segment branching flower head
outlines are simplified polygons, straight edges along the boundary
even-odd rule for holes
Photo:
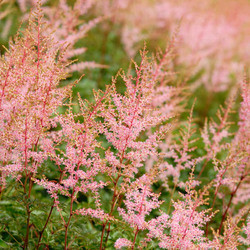
[[[164,213],[160,216],[155,219],[152,219],[148,224],[149,233],[147,235],[145,242],[150,241],[154,238],[156,238],[160,241],[159,246],[166,249],[192,249],[197,246],[202,247],[207,247],[207,240],[204,236],[204,232],[202,228],[210,219],[213,215],[207,216],[208,210],[203,210],[199,211],[199,207],[206,203],[206,199],[204,199],[204,196],[207,195],[207,191],[199,192],[195,191],[194,187],[200,184],[191,177],[189,181],[186,184],[186,194],[181,194],[183,200],[179,200],[173,203],[174,210],[171,216]]]
[[[39,150],[41,140],[45,138],[49,129],[55,126],[52,116],[68,95],[70,87],[62,88],[58,88],[59,81],[66,77],[65,70],[66,66],[66,62],[61,56],[60,48],[47,32],[48,30],[40,9],[38,10],[30,20],[29,24],[26,30],[15,37],[13,42],[10,40],[9,49],[1,59],[0,64],[1,71],[0,90],[0,113],[1,117],[0,124],[0,161],[2,164],[1,169],[3,176],[8,175],[16,176],[18,173],[27,172],[35,174],[39,165],[48,157]]]

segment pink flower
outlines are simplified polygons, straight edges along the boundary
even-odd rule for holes
[[[115,245],[114,245],[116,249],[120,249],[124,247],[130,247],[132,246],[132,242],[124,238],[119,238],[115,243]]]

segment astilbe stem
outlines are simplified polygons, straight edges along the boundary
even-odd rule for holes
[[[226,209],[223,214],[222,217],[219,228],[219,235],[222,231],[222,229],[223,223],[227,215],[227,213],[229,209],[232,202],[232,200],[233,198],[240,186],[246,176],[247,175],[242,175],[237,185],[233,191],[232,191],[230,195],[230,199],[226,208]]]
[[[139,231],[138,226],[137,229],[136,228],[135,233],[132,246],[131,249],[133,250],[134,249],[137,236],[137,235]]]
[[[115,207],[116,201],[118,199],[117,188],[118,182],[121,176],[122,175],[118,175],[115,181],[114,186],[114,191],[111,203],[111,207],[109,215],[111,216],[113,212]],[[103,247],[103,241],[105,230],[106,227],[109,222],[107,233],[107,235],[105,241],[105,245],[107,244],[109,236],[111,223],[110,223],[107,219],[105,223],[103,223],[102,228],[101,240],[100,245],[100,250],[104,249],[103,248],[102,245]]]
[[[70,199],[71,199],[70,204],[70,213],[68,221],[65,225],[65,235],[64,246],[64,250],[67,250],[67,242],[68,230],[71,219],[73,215],[73,205],[75,192],[75,188],[73,188]]]
[[[56,202],[54,198],[53,204],[52,204],[48,215],[45,223],[42,229],[39,233],[39,237],[37,245],[37,250],[39,249],[40,243],[42,239],[43,234],[47,226],[52,215],[53,210],[55,207]],[[61,183],[63,176],[64,172],[60,170],[61,173],[59,179],[59,183]]]

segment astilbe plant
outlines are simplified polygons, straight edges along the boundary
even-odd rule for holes
[[[55,44],[48,36],[44,34],[44,25],[41,14],[37,13],[37,19],[30,20],[29,27],[25,30],[23,34],[15,37],[9,48],[1,59],[1,97],[0,101],[1,111],[1,161],[4,167],[1,169],[2,173],[2,185],[6,175],[10,175],[14,176],[20,180],[19,174],[24,172],[28,175],[35,174],[40,164],[46,157],[39,149],[40,143],[47,135],[46,131],[55,126],[55,122],[51,116],[62,103],[63,98],[67,97],[68,88],[57,88],[59,81],[65,77],[65,63],[61,63],[61,56],[56,49]]]
[[[168,112],[163,115],[159,107],[152,107],[152,104],[156,101],[159,94],[158,88],[162,86],[158,86],[159,76],[162,69],[162,64],[156,65],[154,59],[151,63],[144,49],[141,55],[142,59],[140,65],[135,64],[136,76],[121,74],[126,86],[126,91],[124,96],[116,92],[111,94],[112,102],[108,110],[103,117],[105,124],[104,134],[109,142],[114,147],[115,152],[108,150],[106,154],[106,159],[110,167],[108,174],[112,181],[114,191],[111,203],[110,216],[114,211],[116,204],[123,196],[127,191],[127,187],[149,156],[158,154],[156,150],[158,143],[166,130],[165,126],[159,126],[169,118]],[[103,228],[100,248],[102,248],[105,230],[108,224],[106,243],[108,240],[110,229],[110,224],[108,220],[103,224]],[[145,133],[155,127],[159,127],[156,131],[147,135]],[[146,137],[142,140],[142,134]]]
[[[103,124],[95,120],[98,113],[105,112],[105,101],[103,104],[103,100],[107,101],[107,91],[100,98],[100,93],[96,93],[96,104],[91,107],[89,103],[85,103],[79,98],[81,110],[78,114],[73,114],[72,107],[69,103],[69,110],[63,115],[58,115],[55,119],[57,123],[61,128],[59,131],[50,133],[43,146],[44,152],[49,156],[50,160],[54,162],[57,167],[58,168],[53,171],[58,172],[58,181],[50,181],[45,178],[35,180],[36,184],[43,186],[54,200],[51,210],[56,207],[61,217],[65,230],[65,249],[67,246],[67,236],[70,223],[73,213],[81,214],[86,216],[89,215],[94,217],[104,219],[105,215],[101,208],[100,198],[98,193],[99,189],[103,188],[107,183],[96,180],[96,176],[100,173],[106,172],[106,164],[104,159],[102,159],[96,149],[101,147],[100,141],[99,143],[96,137],[104,131]],[[75,211],[73,209],[74,202],[77,200],[77,196],[79,192],[86,193],[91,192],[95,200],[95,209],[88,208]],[[69,216],[64,219],[58,196],[59,194],[70,198],[70,207]],[[78,117],[84,118],[82,123],[76,121]],[[61,150],[61,145],[65,145],[65,149]],[[51,215],[50,213],[48,219]]]
[[[143,249],[236,249],[240,244],[249,245],[249,208],[246,204],[250,195],[245,191],[249,185],[249,87],[245,81],[241,85],[242,99],[239,116],[238,131],[231,133],[231,116],[235,98],[230,98],[218,114],[218,118],[205,121],[205,128],[198,133],[195,115],[195,100],[192,103],[188,118],[184,112],[188,99],[187,88],[184,83],[188,77],[184,76],[179,84],[174,60],[175,44],[175,37],[165,51],[151,57],[144,46],[139,64],[133,60],[128,74],[120,70],[104,91],[94,91],[94,101],[83,100],[78,94],[78,104],[72,101],[72,85],[60,87],[60,81],[66,78],[71,68],[67,60],[74,51],[73,46],[64,44],[72,38],[74,43],[83,35],[89,26],[83,26],[76,31],[79,16],[84,12],[74,9],[83,5],[77,0],[72,10],[64,1],[60,1],[60,10],[70,10],[63,20],[49,19],[51,13],[55,11],[54,7],[46,11],[47,17],[43,18],[42,10],[39,6],[30,16],[28,27],[17,34],[0,60],[0,160],[1,202],[7,199],[16,210],[3,209],[0,224],[5,247],[37,248],[94,249],[116,248]],[[66,24],[75,12],[76,15],[69,27],[70,35],[65,34]],[[123,84],[125,92],[118,91],[117,84]],[[51,27],[58,27],[58,33],[51,34]],[[17,230],[13,229],[13,222],[20,225]]]
[[[68,88],[57,88],[60,80],[66,77],[65,70],[66,65],[62,57],[62,50],[59,54],[59,48],[53,40],[50,35],[46,34],[46,25],[43,21],[42,17],[42,13],[38,10],[30,20],[28,27],[23,33],[16,36],[13,42],[10,42],[9,48],[1,59],[1,82],[0,107],[1,117],[0,128],[1,182],[2,190],[5,186],[5,180],[7,176],[14,177],[23,188],[25,197],[29,200],[33,183],[33,179],[36,175],[38,169],[48,156],[42,149],[43,145],[46,140],[48,131],[56,125],[52,115],[62,103],[63,99],[67,97],[69,91]],[[28,215],[27,224],[27,230],[24,247],[27,247],[29,234],[29,223],[30,211],[28,201],[26,205]]]

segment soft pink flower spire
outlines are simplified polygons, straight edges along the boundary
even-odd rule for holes
[[[249,103],[250,97],[249,84],[245,82],[241,83],[242,89],[242,100],[240,110],[240,114],[239,129],[236,133],[234,138],[231,143],[230,148],[228,155],[226,159],[220,163],[222,167],[219,169],[218,174],[216,179],[217,187],[219,189],[219,184],[228,186],[231,191],[231,196],[229,201],[225,209],[220,227],[220,230],[222,230],[222,224],[226,217],[231,204],[235,204],[247,202],[250,198],[249,185],[250,176],[249,175],[249,163],[250,159],[249,156],[250,150],[249,143],[250,133],[249,135],[250,124],[249,120],[250,102]]]
[[[218,121],[216,121],[212,119],[210,119],[209,123],[207,119],[206,118],[204,128],[201,132],[201,134],[207,153],[205,157],[205,161],[201,170],[199,174],[199,178],[201,176],[208,163],[211,159],[215,159],[218,153],[229,148],[230,147],[230,143],[225,141],[225,139],[229,138],[233,135],[229,131],[232,123],[230,120],[230,113],[231,113],[233,109],[234,99],[234,90],[233,90],[231,95],[226,103],[226,107],[225,108],[221,106],[218,110],[217,113],[217,117]]]
[[[159,176],[160,180],[164,182],[164,186],[168,188],[168,181],[170,176],[173,176],[173,180],[176,188],[178,184],[182,185],[179,179],[181,175],[182,170],[186,169],[190,169],[194,164],[196,164],[202,160],[202,157],[194,157],[193,152],[197,149],[193,144],[199,139],[195,136],[196,130],[196,126],[193,120],[193,113],[194,103],[190,111],[187,123],[173,124],[174,129],[178,129],[180,135],[176,136],[172,134],[167,135],[166,141],[159,143],[159,147],[161,150],[161,157],[165,159],[173,159],[175,164],[171,164],[165,161],[159,164],[159,169],[160,173]],[[146,170],[150,172],[150,168]]]
[[[2,176],[1,182],[4,183],[4,179],[6,175],[10,175],[14,177],[19,177],[23,173],[35,175],[39,166],[48,157],[40,149],[41,141],[45,140],[48,130],[55,126],[52,115],[62,103],[64,98],[68,96],[69,87],[65,88],[58,88],[59,81],[66,76],[65,71],[66,65],[59,51],[59,47],[51,37],[45,24],[40,10],[38,10],[34,18],[31,19],[27,29],[21,35],[17,35],[9,45],[9,49],[1,59],[0,64],[1,71],[0,84],[0,157]]]
[[[83,16],[87,13],[93,4],[94,0],[89,0],[85,1],[79,0],[75,1],[73,6],[71,6],[64,0],[60,0],[59,3],[49,8],[44,7],[44,12],[45,12],[50,29],[53,32],[54,38],[63,48],[68,47],[64,54],[65,61],[73,57],[83,54],[88,49],[84,47],[76,48],[75,45],[80,40],[86,36],[87,32],[97,25],[103,18],[101,16],[89,21],[89,22],[83,20]],[[104,65],[102,65],[95,62],[76,62],[68,67],[68,72],[78,71],[80,72],[86,68],[107,67]]]
[[[75,1],[73,5],[68,4],[66,0],[53,1],[50,6],[43,5],[48,1],[46,0],[20,0],[18,1],[20,9],[24,12],[27,12],[28,7],[37,8],[38,4],[43,11],[46,20],[48,24],[48,32],[51,32],[54,39],[60,46],[60,49],[64,51],[63,56],[65,60],[69,60],[86,52],[87,48],[84,47],[76,48],[76,43],[80,40],[84,38],[89,30],[90,30],[103,20],[103,17],[97,17],[87,22],[83,20],[83,16],[90,11],[90,9],[94,3],[95,0],[88,0],[84,1],[80,0]],[[72,64],[67,67],[67,71],[70,72],[78,71],[81,72],[86,68],[107,67],[106,65],[99,64],[95,62],[91,61],[85,62],[76,62]],[[28,16],[26,13],[24,17],[25,20]]]
[[[139,178],[133,183],[131,185],[129,189],[125,195],[126,199],[125,199],[124,203],[126,207],[126,210],[122,208],[118,208],[119,213],[123,218],[130,226],[130,227],[134,228],[135,232],[133,243],[131,242],[132,246],[132,250],[134,248],[137,235],[140,231],[147,229],[148,225],[145,219],[146,216],[149,215],[152,210],[158,208],[162,202],[158,200],[159,194],[156,194],[151,191],[150,186],[151,182],[151,178],[147,175],[143,175],[143,176]],[[125,239],[118,239],[115,244],[116,248],[120,248],[122,243],[127,243],[128,245],[129,241]]]
[[[247,245],[249,241],[249,237],[247,240],[240,236],[239,237],[239,233],[243,230],[247,233],[247,228],[245,227],[241,228],[238,226],[241,222],[243,216],[247,213],[249,209],[247,210],[243,209],[235,218],[233,218],[229,216],[225,222],[223,223],[224,231],[222,235],[217,231],[213,231],[213,236],[214,236],[213,240],[209,243],[209,247],[215,249],[230,249],[237,250],[238,246],[242,245],[242,243]]]
[[[204,129],[202,132],[202,137],[205,144],[205,147],[208,153],[207,160],[212,159],[216,154],[222,150],[225,145],[222,143],[223,139],[223,138],[227,138],[230,134],[228,130],[229,130],[230,125],[229,116],[232,109],[233,102],[233,98],[231,98],[227,104],[227,108],[220,107],[220,108],[217,113],[217,116],[219,120],[219,122],[214,122],[216,121],[212,120],[208,123],[206,119]]]
[[[197,193],[194,188],[200,183],[191,178],[186,184],[186,195],[181,194],[183,200],[179,200],[173,203],[174,210],[171,216],[164,213],[160,216],[155,219],[149,220],[148,227],[149,232],[144,242],[148,242],[155,238],[159,239],[159,247],[167,249],[192,249],[198,247],[207,247],[207,240],[204,236],[204,232],[202,228],[210,219],[213,215],[207,216],[208,210],[202,210],[200,211],[199,207],[206,203],[206,199],[203,197],[207,195],[207,190],[202,191]],[[165,233],[166,228],[170,230],[168,234]]]
[[[135,76],[131,75],[131,71],[126,75],[123,73],[118,74],[122,77],[126,87],[126,91],[124,95],[117,92],[114,85],[116,78],[112,84],[114,90],[111,94],[111,101],[109,106],[105,113],[104,112],[99,114],[104,121],[104,134],[107,140],[112,146],[106,153],[106,158],[109,168],[107,172],[114,185],[114,191],[111,205],[110,216],[114,211],[118,200],[123,198],[123,194],[127,193],[127,189],[138,170],[144,166],[145,162],[150,156],[155,157],[159,156],[157,150],[159,141],[162,139],[166,132],[168,127],[164,125],[179,106],[174,100],[171,107],[171,101],[176,95],[180,101],[183,98],[179,97],[180,91],[176,86],[172,89],[167,87],[168,82],[174,74],[169,63],[172,57],[172,48],[170,45],[163,55],[157,55],[157,59],[148,57],[145,48],[141,53],[142,58],[140,65],[135,64]],[[100,247],[102,247],[104,238],[105,230],[108,220],[103,225]],[[106,243],[108,240],[110,229],[110,224],[109,222],[107,233]],[[170,95],[166,94],[170,89]],[[175,95],[173,89],[177,90]]]
[[[246,236],[246,238],[242,237],[239,237],[239,241],[245,245],[250,246],[250,217],[248,216],[247,222],[246,224],[242,229],[244,233]]]
[[[106,157],[112,168],[111,174],[118,172],[129,178],[133,176],[143,164],[149,156],[157,155],[156,148],[160,139],[161,139],[165,130],[164,126],[158,126],[169,119],[181,106],[173,100],[177,99],[181,101],[180,90],[176,87],[168,88],[166,79],[174,74],[169,68],[166,72],[171,53],[167,50],[158,63],[154,59],[147,57],[145,48],[141,55],[142,57],[140,65],[135,64],[135,78],[131,75],[120,74],[126,86],[126,91],[124,96],[115,91],[111,94],[112,104],[106,112],[100,115],[104,120],[106,125],[104,131],[104,133],[108,141],[114,148],[116,152],[107,151]],[[152,133],[152,129],[157,126],[161,128]],[[141,140],[141,135],[146,135],[145,139]],[[129,162],[129,165],[124,165],[125,162]]]
[[[145,221],[145,217],[150,214],[151,210],[158,208],[162,202],[158,200],[159,194],[153,193],[150,189],[150,178],[146,175],[144,175],[138,179],[133,183],[131,185],[129,189],[125,195],[125,199],[124,203],[126,207],[126,210],[122,208],[118,208],[119,213],[123,218],[130,226],[139,230],[145,230],[147,227],[147,222]]]
[[[225,213],[225,217],[231,203],[236,204],[240,202],[245,202],[249,199],[250,195],[249,190],[249,152],[250,154],[249,140],[250,136],[249,131],[250,126],[249,123],[249,112],[250,108],[249,103],[249,98],[250,94],[249,87],[244,81],[242,84],[242,100],[241,104],[240,113],[239,129],[236,133],[234,138],[228,146],[228,154],[226,158],[222,161],[215,159],[215,170],[218,171],[215,181],[216,190],[215,194],[215,198],[221,185],[228,186],[231,191],[231,198],[224,213]]]
[[[129,240],[124,238],[119,238],[115,243],[114,247],[117,249],[122,249],[124,247],[132,247],[133,243]]]
[[[247,152],[250,153],[250,146],[248,145],[244,145],[249,138],[250,138],[250,85],[246,80],[241,82],[241,92],[242,100],[240,110],[240,120],[238,124],[239,125],[239,129],[237,133],[236,134],[235,139],[236,143],[239,143],[245,147]]]
[[[72,200],[75,201],[77,197],[78,192],[86,193],[90,190],[93,194],[97,208],[100,208],[101,204],[100,205],[99,189],[104,187],[107,184],[102,181],[98,181],[94,178],[100,173],[106,173],[106,164],[104,159],[102,159],[96,149],[101,147],[101,145],[97,140],[98,135],[103,132],[104,127],[102,123],[96,121],[97,113],[101,112],[105,112],[106,107],[106,103],[108,99],[107,95],[110,90],[109,87],[105,93],[97,92],[95,95],[95,103],[91,104],[84,101],[79,98],[80,111],[79,114],[74,114],[72,110],[72,104],[69,104],[69,108],[65,114],[59,115],[55,118],[57,123],[61,126],[60,130],[51,134],[43,145],[43,150],[49,155],[50,159],[54,161],[58,167],[59,172],[61,172],[62,177],[59,183],[60,187],[57,191],[64,190],[66,191],[62,194],[68,194],[71,189]],[[46,180],[37,180],[38,185],[46,182]],[[47,181],[48,184],[48,191],[50,192],[51,181]],[[59,146],[65,144],[65,150],[61,150]],[[76,121],[80,118],[85,120],[82,122]],[[54,148],[50,146],[54,144]],[[43,186],[47,189],[46,185]]]

